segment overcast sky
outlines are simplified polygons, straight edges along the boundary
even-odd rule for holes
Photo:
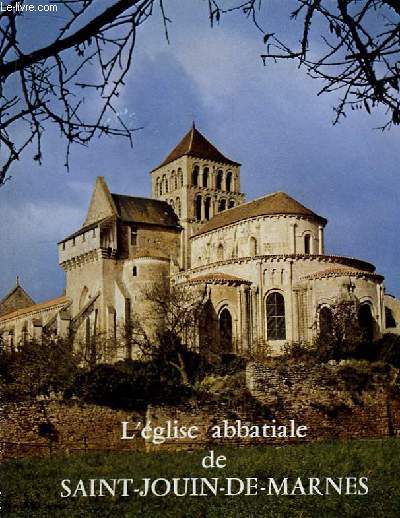
[[[18,273],[24,287],[37,302],[60,295],[64,288],[64,275],[58,263],[56,242],[81,227],[96,176],[103,174],[112,192],[143,196],[150,196],[150,170],[162,160],[188,130],[194,118],[198,129],[227,156],[242,163],[241,180],[247,199],[282,190],[329,220],[326,230],[326,249],[328,253],[362,258],[375,264],[378,272],[385,276],[387,292],[400,296],[399,254],[399,232],[400,214],[399,127],[383,133],[373,129],[383,123],[383,114],[370,115],[356,111],[339,125],[332,126],[334,98],[315,95],[321,84],[308,78],[291,63],[264,68],[259,56],[264,50],[260,34],[239,14],[224,19],[220,26],[211,29],[207,16],[207,2],[176,0],[168,3],[173,23],[170,28],[170,45],[164,39],[160,19],[155,16],[140,29],[134,63],[119,102],[119,110],[144,129],[136,134],[133,149],[117,138],[96,140],[86,149],[75,148],[72,153],[70,173],[66,173],[63,142],[50,130],[45,137],[44,162],[41,167],[32,161],[33,150],[14,166],[11,172],[13,177],[0,191],[1,244],[0,251],[0,297],[13,286]],[[32,14],[29,38],[39,38],[48,24],[44,15]]]

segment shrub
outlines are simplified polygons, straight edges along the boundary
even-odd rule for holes
[[[78,371],[78,360],[73,351],[70,342],[63,340],[54,340],[44,338],[42,342],[30,341],[20,347],[18,351],[8,352],[2,351],[0,359],[0,374],[3,387],[3,394],[6,400],[14,401],[35,398],[39,395],[49,395],[53,392],[61,392],[67,389],[73,382]]]
[[[98,365],[91,370],[77,377],[75,385],[75,393],[85,401],[90,403],[132,410],[144,410],[148,404],[173,404],[183,402],[191,395],[190,387],[180,385],[178,374],[172,369],[168,370],[164,368],[155,361],[144,362],[136,361],[126,361],[110,365],[106,364]]]
[[[383,336],[376,344],[376,353],[377,359],[383,361],[392,365],[397,368],[400,368],[400,335],[388,333]]]

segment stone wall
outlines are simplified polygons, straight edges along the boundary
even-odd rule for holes
[[[343,369],[352,369],[354,364],[345,363],[310,366],[301,364],[290,366],[280,363],[271,368],[258,363],[249,363],[246,372],[246,382],[249,393],[247,399],[241,400],[240,407],[219,403],[200,405],[194,403],[179,407],[149,407],[145,416],[138,413],[73,402],[67,404],[56,401],[40,401],[32,403],[5,404],[0,417],[0,437],[3,458],[9,458],[89,451],[152,451],[206,448],[219,444],[242,446],[261,444],[281,445],[305,441],[400,436],[400,400],[391,396],[391,384],[398,371],[382,368],[360,367],[361,377],[350,380],[349,374],[344,375]],[[284,425],[289,427],[292,419],[296,426],[307,426],[306,437],[268,437],[254,438],[236,436],[216,438],[211,436],[215,425],[224,426],[224,421],[230,426],[236,426],[239,420],[242,426]],[[121,440],[121,421],[146,423],[148,429],[156,427],[166,427],[168,421],[174,426],[198,426],[198,432],[195,440],[188,438],[172,438],[155,445],[151,431],[145,441],[139,437],[128,441]],[[245,391],[245,387],[238,386],[236,391]]]
[[[270,407],[277,420],[294,419],[309,428],[308,439],[313,440],[382,437],[392,435],[400,436],[400,401],[391,396],[390,385],[392,378],[396,374],[394,369],[388,372],[377,372],[370,374],[366,387],[357,386],[357,381],[347,382],[343,369],[350,369],[357,364],[344,362],[334,363],[311,367],[303,364],[289,367],[283,364],[278,368],[270,368],[258,363],[249,363],[246,372],[246,381],[251,394],[265,406]]]
[[[143,449],[144,445],[141,439],[126,441],[121,440],[121,421],[143,421],[143,416],[135,412],[121,411],[94,405],[81,404],[74,402],[66,404],[55,401],[38,401],[4,405],[0,417],[0,433],[1,453],[2,459],[36,456],[44,456],[56,453],[68,454],[73,452],[104,451],[134,451]]]
[[[246,372],[247,387],[253,397],[260,405],[250,403],[244,408],[234,409],[220,406],[206,407],[152,408],[147,411],[146,422],[156,426],[165,426],[165,422],[176,420],[182,426],[196,425],[199,429],[197,441],[192,441],[187,439],[169,440],[162,444],[154,445],[151,439],[146,441],[146,449],[151,451],[162,449],[172,450],[205,447],[217,444],[226,444],[244,446],[251,444],[270,444],[279,445],[307,441],[364,438],[377,438],[391,436],[400,436],[400,401],[392,397],[389,389],[391,381],[396,374],[395,370],[372,373],[364,389],[357,385],[357,381],[349,382],[348,387],[342,369],[350,365],[345,363],[339,364],[310,366],[305,365],[269,367],[256,363],[249,363]],[[296,426],[307,426],[307,435],[303,438],[292,437],[242,438],[238,437],[216,439],[211,436],[212,427],[217,424],[222,425],[226,419],[234,427],[240,419],[242,425],[253,425],[260,426],[264,424],[289,425],[292,419]]]

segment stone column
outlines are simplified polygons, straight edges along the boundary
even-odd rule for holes
[[[324,230],[322,225],[320,225],[318,231],[319,247],[318,251],[319,255],[323,255],[324,253],[324,244],[323,240],[324,240]]]
[[[248,352],[249,348],[249,308],[248,299],[249,287],[246,285],[240,285],[240,299],[241,305],[240,303],[241,321],[241,334],[242,352]]]
[[[292,223],[290,224],[291,230],[291,252],[292,254],[296,254],[296,228],[297,224],[296,223]]]
[[[256,287],[251,287],[250,294],[251,306],[252,328],[252,334],[250,346],[251,349],[254,350],[255,346],[258,341],[259,337],[258,328],[258,315],[257,310],[258,312],[257,301],[257,291],[258,291]]]
[[[201,221],[204,221],[205,219],[205,197],[201,197]]]

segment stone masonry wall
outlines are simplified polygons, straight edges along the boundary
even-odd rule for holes
[[[146,422],[156,426],[165,426],[165,422],[176,420],[180,426],[196,425],[199,429],[199,436],[195,442],[187,439],[169,440],[162,444],[154,445],[151,440],[146,440],[146,449],[152,451],[162,449],[170,450],[199,448],[216,444],[227,444],[244,446],[250,444],[267,444],[282,445],[286,443],[302,442],[307,441],[400,436],[400,401],[390,395],[389,387],[394,371],[373,374],[366,387],[346,386],[341,369],[347,364],[321,365],[313,367],[304,365],[273,367],[269,367],[256,363],[249,363],[246,372],[246,384],[251,394],[264,408],[255,406],[233,410],[221,407],[208,407],[152,408],[147,411]],[[242,438],[238,437],[216,439],[211,436],[212,427],[216,424],[223,425],[226,419],[234,427],[240,419],[242,425],[261,425],[265,424],[288,425],[293,419],[296,426],[307,425],[307,435],[303,438]]]
[[[2,459],[35,456],[44,456],[55,453],[70,453],[84,451],[135,451],[144,448],[143,442],[139,439],[124,441],[120,440],[121,432],[121,421],[143,421],[143,416],[134,412],[120,411],[94,405],[80,404],[76,402],[65,404],[55,401],[39,401],[4,405],[0,415],[0,437]]]
[[[263,404],[271,408],[277,420],[295,419],[299,423],[307,426],[309,430],[308,436],[309,440],[340,439],[372,437],[382,437],[392,435],[400,436],[400,401],[392,397],[389,388],[391,377],[395,374],[394,370],[386,374],[376,375],[364,389],[353,384],[347,387],[340,370],[347,366],[351,369],[351,364],[342,363],[318,365],[312,368],[308,365],[298,365],[294,367],[270,368],[258,363],[249,363],[246,370],[247,386],[254,397]]]
[[[391,395],[390,384],[396,374],[395,370],[372,373],[364,385],[353,380],[348,386],[341,370],[347,364],[308,366],[304,365],[271,367],[256,363],[249,363],[246,372],[246,384],[251,396],[237,408],[222,404],[199,405],[194,403],[179,407],[149,407],[145,416],[138,413],[79,403],[73,401],[67,404],[56,401],[39,401],[31,403],[9,404],[4,405],[0,416],[0,438],[3,459],[10,458],[89,451],[155,451],[205,448],[218,444],[225,444],[241,446],[260,444],[282,445],[288,443],[309,441],[359,438],[400,437],[400,400]],[[274,419],[277,426],[290,424],[290,420],[294,420],[296,426],[308,426],[307,435],[303,438],[246,438],[242,437],[214,438],[211,433],[215,425],[223,426],[226,420],[228,425],[236,426],[239,420],[243,426],[274,424]],[[170,439],[155,445],[150,433],[146,441],[139,437],[128,441],[121,440],[121,421],[144,422],[150,427],[166,427],[168,421],[173,425],[198,427],[197,439]]]

